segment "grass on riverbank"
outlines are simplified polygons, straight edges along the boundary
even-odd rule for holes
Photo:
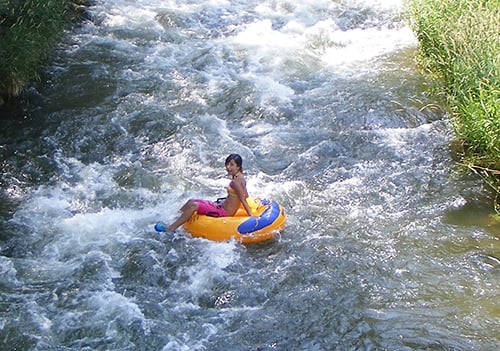
[[[463,147],[463,160],[468,164],[496,170],[500,170],[500,0],[407,0],[410,25],[415,33],[419,43],[419,64],[436,79],[435,92],[449,108],[456,131]]]
[[[0,2],[0,59],[2,63],[0,67],[0,105],[3,98],[9,98],[18,95],[27,84],[38,78],[39,67],[46,62],[53,47],[61,38],[67,25],[73,20],[75,5],[75,1],[65,0],[5,0]]]

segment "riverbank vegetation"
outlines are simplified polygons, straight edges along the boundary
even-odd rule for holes
[[[40,66],[47,62],[52,48],[59,42],[68,24],[84,15],[83,7],[89,4],[88,0],[5,0],[0,2],[0,59],[2,63],[0,67],[0,106],[4,100],[18,95],[27,84],[38,78]]]
[[[458,137],[459,151],[463,164],[483,176],[489,185],[500,195],[499,185],[500,171],[500,0],[407,0],[408,16],[410,24],[419,42],[419,64],[433,79],[432,91],[450,113]]]

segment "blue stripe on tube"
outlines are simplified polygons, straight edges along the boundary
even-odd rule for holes
[[[253,232],[264,228],[270,225],[279,217],[280,211],[278,203],[274,201],[269,201],[263,200],[263,204],[269,205],[269,207],[263,212],[261,216],[257,217],[251,217],[247,220],[238,226],[238,232],[241,234],[249,234]]]

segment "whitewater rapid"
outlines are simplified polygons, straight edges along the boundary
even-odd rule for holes
[[[2,163],[0,263],[0,349],[5,350],[490,350],[498,348],[498,224],[491,219],[481,181],[460,171],[449,148],[454,136],[445,114],[427,94],[426,80],[415,67],[416,40],[404,20],[402,1],[330,0],[203,1],[177,0],[98,0],[91,9],[92,20],[72,29],[59,46],[40,83],[34,84],[16,106],[1,111],[4,125],[0,135]],[[222,162],[229,153],[241,153],[250,195],[275,198],[288,211],[287,229],[275,240],[247,247],[234,242],[217,243],[191,237],[181,229],[171,236],[154,232],[154,223],[174,220],[182,203],[193,197],[212,199],[222,196],[228,181]]]

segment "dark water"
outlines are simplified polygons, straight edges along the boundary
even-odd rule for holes
[[[500,225],[491,217],[491,209],[482,182],[458,168],[450,148],[453,135],[445,117],[425,95],[426,83],[414,68],[415,40],[402,19],[400,1],[132,1],[100,1],[92,8],[94,20],[69,33],[40,82],[29,89],[17,105],[2,108],[1,154],[0,307],[0,350],[496,350],[500,345],[499,320]],[[228,183],[222,161],[235,151],[243,156],[250,195],[272,197],[288,209],[287,230],[274,241],[246,246],[190,238],[181,230],[173,236],[156,234],[152,226],[157,220],[173,221],[181,204],[190,197],[217,198]]]

